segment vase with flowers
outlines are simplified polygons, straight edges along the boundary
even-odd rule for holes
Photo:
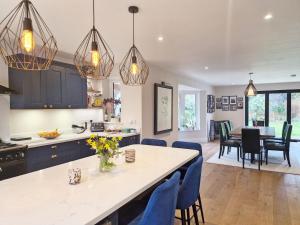
[[[95,150],[100,159],[99,167],[100,171],[104,172],[108,172],[109,171],[115,167],[115,163],[113,162],[113,158],[121,153],[119,150],[119,143],[122,139],[122,137],[114,137],[110,138],[104,137],[100,137],[97,135],[91,135],[91,136],[87,141],[91,148]]]

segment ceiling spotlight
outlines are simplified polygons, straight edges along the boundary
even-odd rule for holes
[[[265,15],[264,18],[266,20],[271,20],[273,17],[274,16],[270,13],[269,13]]]
[[[164,39],[164,37],[162,36],[160,36],[156,39],[160,42],[162,42]]]
[[[207,66],[205,66],[204,69],[207,70],[210,68]]]

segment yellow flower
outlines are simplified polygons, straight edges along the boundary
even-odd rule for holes
[[[95,134],[91,134],[90,138],[93,139],[97,136]]]
[[[94,141],[91,145],[92,148],[95,149],[97,148],[97,146],[95,142]]]
[[[118,138],[120,142],[123,138],[122,137],[118,137]]]
[[[107,149],[111,149],[110,148],[109,144],[105,144],[105,146],[103,146]]]
[[[118,138],[114,137],[113,136],[112,141],[116,142],[114,141],[117,141],[117,139]]]
[[[99,141],[103,143],[107,142],[106,141],[106,138],[102,137],[98,139],[100,140]]]

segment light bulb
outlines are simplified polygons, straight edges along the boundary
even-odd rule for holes
[[[130,69],[131,73],[134,75],[138,74],[139,69],[137,64],[136,63],[132,63]]]
[[[100,59],[100,55],[98,51],[96,50],[92,50],[91,53],[92,64],[95,68],[96,67],[99,65]]]
[[[24,50],[28,53],[32,52],[35,47],[35,42],[33,34],[33,31],[29,29],[25,29],[22,31],[21,40],[21,45]]]

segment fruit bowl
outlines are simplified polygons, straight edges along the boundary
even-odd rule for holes
[[[43,138],[48,139],[54,139],[60,136],[62,134],[57,131],[59,130],[54,130],[56,131],[47,131],[39,132],[38,135]]]

